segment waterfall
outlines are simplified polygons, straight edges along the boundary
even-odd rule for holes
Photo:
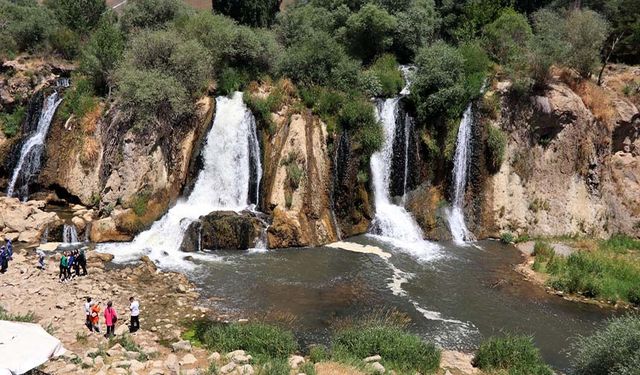
[[[46,98],[39,119],[36,131],[26,140],[21,149],[19,160],[13,172],[8,186],[7,195],[10,197],[17,193],[21,199],[26,199],[28,195],[28,186],[39,171],[41,160],[45,145],[46,136],[56,110],[62,100],[58,97],[58,93],[55,92]]]
[[[63,243],[68,244],[77,243],[79,242],[76,228],[74,225],[70,225],[64,224],[63,229]]]
[[[133,261],[138,259],[140,255],[147,255],[161,266],[170,267],[188,267],[182,260],[184,254],[179,251],[186,230],[190,223],[211,212],[225,210],[240,211],[250,206],[255,196],[250,195],[251,190],[259,191],[258,186],[262,170],[259,161],[259,147],[256,136],[255,119],[244,103],[242,93],[236,91],[231,98],[223,96],[216,98],[216,112],[213,124],[207,136],[203,154],[203,168],[199,173],[192,191],[187,199],[182,199],[148,230],[141,233],[129,244],[108,244],[100,246],[100,250],[115,254],[119,261]],[[251,175],[258,176],[253,187]],[[257,156],[252,162],[252,154]]]
[[[463,115],[458,130],[453,172],[454,182],[454,192],[452,206],[447,212],[447,218],[452,236],[455,242],[460,244],[473,239],[473,234],[467,228],[465,222],[463,209],[468,167],[468,158],[470,151],[471,130],[473,123],[472,105],[469,104]]]
[[[392,202],[390,191],[393,154],[393,147],[396,136],[396,128],[398,123],[399,103],[403,96],[409,93],[408,84],[399,97],[378,101],[376,107],[376,116],[382,124],[384,132],[384,141],[381,149],[372,155],[370,163],[375,201],[375,207],[376,213],[371,226],[371,233],[381,240],[388,242],[397,247],[411,252],[415,255],[424,259],[434,257],[435,245],[423,240],[422,230],[408,211],[402,206],[397,205]],[[404,118],[402,122],[405,127],[404,152],[408,155],[408,140],[410,128],[406,128],[410,119]],[[404,157],[403,169],[405,173],[403,184],[406,194],[406,176],[408,172],[408,158]]]

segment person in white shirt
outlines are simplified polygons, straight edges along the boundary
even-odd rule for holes
[[[139,314],[140,312],[139,303],[134,297],[130,297],[129,302],[130,300],[130,311],[131,319],[130,332],[133,333],[137,331],[140,327],[139,320]]]
[[[85,324],[90,331],[92,331],[93,325],[91,319],[91,315],[92,299],[91,297],[87,297],[84,306],[84,310],[86,317],[86,319]]]

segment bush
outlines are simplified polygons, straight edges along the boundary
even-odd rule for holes
[[[504,232],[503,234],[502,232],[500,239],[502,243],[507,244],[513,243],[515,239],[515,237],[512,233],[508,232]]]
[[[45,0],[46,6],[52,10],[59,22],[74,31],[81,32],[86,32],[94,28],[98,23],[102,16],[107,10],[105,0]]]
[[[338,124],[342,130],[350,131],[354,134],[354,138],[362,148],[366,160],[368,160],[368,156],[379,149],[384,142],[384,138],[381,124],[376,119],[373,106],[365,100],[356,98],[348,101],[343,105],[338,117]]]
[[[316,363],[322,362],[327,360],[329,358],[329,354],[326,347],[322,345],[314,345],[310,347],[309,352],[309,358],[311,362]]]
[[[214,10],[232,18],[243,24],[255,27],[267,27],[272,25],[279,10],[280,0],[245,0],[241,1],[235,0],[218,0],[213,2]]]
[[[481,344],[473,360],[474,366],[478,367],[482,370],[491,372],[495,371],[506,370],[509,374],[546,375],[552,375],[553,371],[544,363],[537,348],[535,346],[531,337],[523,336],[508,335],[504,337],[496,337],[488,339]]]
[[[2,130],[6,137],[12,138],[20,131],[22,123],[25,117],[26,112],[24,106],[17,106],[12,113],[6,112],[0,113],[0,125],[2,126]]]
[[[65,92],[65,99],[58,110],[59,116],[66,120],[72,115],[73,115],[80,119],[82,118],[94,108],[96,104],[92,84],[85,78],[79,75],[75,75],[72,79],[72,87]]]
[[[367,356],[378,355],[382,356],[382,364],[388,369],[405,372],[419,372],[423,374],[433,373],[439,368],[441,352],[434,344],[424,342],[417,336],[408,333],[398,327],[380,324],[373,324],[366,326],[359,326],[347,328],[337,332],[333,340],[333,355],[336,360],[343,361],[360,361]]]
[[[392,97],[397,95],[402,89],[404,85],[404,79],[399,69],[398,64],[394,56],[389,54],[385,54],[380,57],[374,62],[370,68],[370,72],[376,77],[380,85],[381,92],[379,94],[385,97]]]
[[[435,7],[434,0],[411,0],[409,7],[399,7],[400,11],[395,14],[398,22],[394,37],[393,45],[393,49],[395,53],[403,63],[412,61],[415,55],[420,49],[433,41],[437,30],[441,22],[440,16]]]
[[[276,359],[285,359],[296,350],[298,346],[292,333],[286,330],[273,326],[262,323],[232,324],[217,324],[213,323],[202,334],[200,340],[208,349],[224,352],[228,352],[234,350],[245,350],[254,355],[258,355]]]
[[[571,347],[572,364],[576,375],[585,375],[634,374],[638,370],[640,347],[640,315],[627,315],[609,320],[606,327],[599,329],[591,336],[578,336]]]
[[[95,91],[100,94],[105,94],[111,86],[110,77],[117,64],[123,56],[125,45],[125,39],[123,33],[108,18],[104,18],[100,23],[83,49],[81,54],[80,65],[80,72],[90,78]]]
[[[64,58],[68,59],[72,59],[76,57],[79,51],[80,45],[80,37],[74,32],[68,28],[64,27],[56,30],[51,34],[50,39],[51,46],[53,50],[61,54]]]
[[[159,28],[164,27],[167,23],[175,20],[188,11],[185,5],[181,0],[137,0],[135,1],[130,1],[124,6],[124,10],[120,19],[122,28],[126,32],[130,32],[135,29],[152,28]]]
[[[487,150],[487,163],[491,171],[495,172],[499,171],[504,159],[504,155],[506,150],[507,139],[505,133],[500,128],[489,125],[487,128],[487,138],[486,142]]]
[[[511,63],[515,58],[520,58],[528,48],[529,42],[532,36],[532,30],[525,16],[511,9],[506,9],[500,16],[500,17],[486,27],[484,31],[487,44],[487,49],[495,60],[504,65]]]
[[[6,311],[1,305],[0,307],[0,320],[12,321],[21,322],[31,322],[31,323],[36,321],[36,317],[34,313],[30,312],[25,314],[11,314]]]
[[[590,76],[593,68],[600,63],[600,54],[603,44],[607,37],[608,24],[604,18],[597,13],[588,9],[586,10],[572,10],[566,20],[566,24],[565,35],[570,48],[567,52],[566,60],[565,61],[566,65],[575,69],[585,78]]]
[[[345,28],[345,39],[348,49],[351,54],[367,63],[371,61],[378,55],[390,49],[393,42],[393,33],[397,27],[397,22],[396,18],[374,4],[368,3],[361,8],[358,12],[351,15],[347,20]]]
[[[0,46],[0,53],[8,54],[20,51],[34,51],[43,46],[56,26],[53,15],[50,10],[42,6],[38,6],[35,2],[27,1],[14,2],[6,0],[0,0],[0,19],[3,20],[3,25],[0,29],[0,39],[3,43]]]

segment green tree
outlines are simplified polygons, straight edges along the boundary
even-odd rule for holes
[[[494,59],[500,63],[505,65],[521,57],[527,49],[531,38],[533,34],[530,26],[525,16],[511,9],[506,9],[495,21],[486,26],[484,33],[487,43],[487,49]]]
[[[108,9],[104,0],[45,0],[46,6],[52,10],[59,22],[74,31],[81,32],[86,32],[96,27],[103,14]]]
[[[35,1],[22,0],[14,2],[6,0],[0,0],[0,41],[4,41],[0,46],[0,52],[5,54],[20,51],[33,51],[44,46],[48,40],[56,25],[53,14],[47,8],[39,6]]]
[[[551,9],[545,8],[536,12],[532,15],[533,20],[534,36],[532,40],[530,53],[528,53],[532,78],[536,81],[542,83],[547,81],[550,67],[554,64],[562,62],[563,56],[570,47],[566,39],[565,30],[565,20],[561,15]]]
[[[465,61],[461,53],[455,48],[441,41],[420,50],[416,58],[417,71],[411,89],[410,98],[414,105],[419,119],[424,123],[437,117],[446,117],[457,118],[461,112],[467,99],[466,91],[464,86],[465,76]]]
[[[396,18],[383,9],[373,4],[367,4],[361,8],[358,12],[351,15],[346,22],[345,41],[351,54],[361,59],[366,63],[371,62],[377,55],[386,51],[392,46],[393,40],[393,34],[397,27],[397,22]]]
[[[214,10],[232,18],[243,24],[254,27],[268,27],[272,25],[279,10],[280,0],[212,0],[212,5]]]
[[[441,21],[438,13],[435,8],[435,4],[433,0],[414,0],[410,2],[410,6],[395,14],[398,22],[394,38],[393,47],[394,51],[398,56],[401,61],[406,62],[411,61],[419,49],[432,41],[439,26]]]
[[[100,23],[81,53],[80,70],[83,74],[90,78],[96,93],[103,94],[110,90],[111,86],[110,76],[123,54],[125,46],[125,38],[123,34],[117,26],[105,18]]]
[[[292,7],[283,12],[278,14],[275,29],[279,39],[286,47],[290,46],[296,42],[307,37],[315,32],[322,31],[330,34],[339,27],[338,21],[342,17],[336,17],[336,12],[333,12],[326,8],[307,4]],[[351,13],[347,8],[346,13]]]
[[[167,23],[176,19],[187,12],[185,4],[180,0],[136,0],[134,1],[128,1],[125,6],[123,14],[121,18],[121,24],[124,31],[128,32],[134,29],[149,28],[158,28],[162,27]]]
[[[566,65],[571,67],[577,70],[582,77],[589,77],[594,67],[600,63],[600,52],[607,36],[608,24],[604,18],[596,12],[589,10],[574,10],[569,12],[566,22],[565,34],[569,49],[565,58]]]

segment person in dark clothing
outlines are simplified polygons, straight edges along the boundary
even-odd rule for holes
[[[6,247],[8,255],[8,260],[13,260],[12,255],[13,257],[13,251],[12,242],[9,238],[6,243]]]
[[[79,254],[77,250],[74,250],[74,263],[73,265],[75,276],[80,276],[80,273]]]
[[[83,247],[79,252],[78,257],[79,266],[82,268],[82,276],[87,275],[87,271],[86,267],[87,263],[86,255]]]
[[[68,253],[64,252],[61,257],[59,265],[59,271],[60,269],[59,278],[60,282],[62,282],[66,280],[67,276],[68,262],[67,254]]]
[[[72,278],[71,270],[72,270],[75,260],[75,258],[73,254],[73,252],[68,253],[70,254],[68,258],[68,263],[66,273],[67,278],[70,279]]]
[[[8,253],[5,247],[3,245],[0,249],[0,273],[4,273],[7,271],[8,267]]]

